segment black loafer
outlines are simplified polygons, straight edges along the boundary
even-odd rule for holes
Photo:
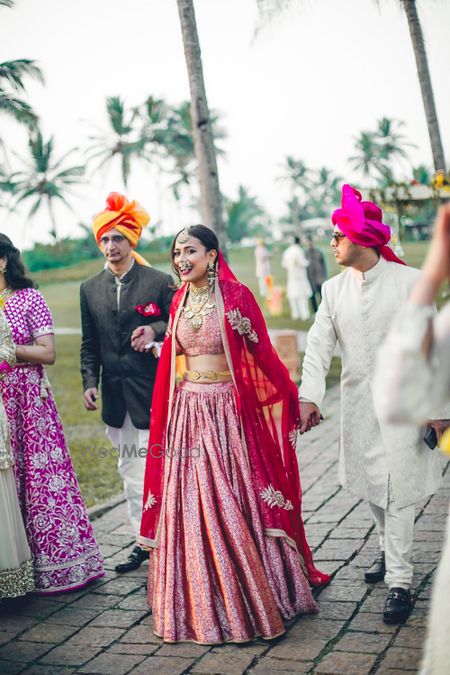
[[[408,619],[413,607],[410,591],[399,587],[392,587],[390,590],[385,604],[383,618],[384,622],[390,624],[399,624],[403,623]]]
[[[138,546],[135,546],[132,551],[128,557],[128,562],[123,563],[116,565],[115,570],[118,574],[122,574],[128,572],[138,569],[145,560],[148,560],[149,556],[148,551],[145,551]]]
[[[364,576],[366,583],[373,583],[384,580],[385,575],[386,571],[385,562],[385,554],[383,551],[375,560],[371,567],[367,571]]]

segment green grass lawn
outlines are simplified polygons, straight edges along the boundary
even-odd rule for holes
[[[117,472],[115,458],[102,450],[110,447],[99,412],[87,412],[83,407],[81,380],[79,372],[79,336],[63,335],[57,337],[57,363],[49,369],[49,376],[63,423],[81,488],[88,506],[99,503],[121,491],[122,485]],[[79,286],[82,281],[102,269],[102,259],[82,263],[79,267],[54,270],[34,275],[52,310],[56,327],[80,328],[79,308]],[[230,257],[230,263],[237,277],[250,287],[257,297],[257,286],[254,274],[254,258],[252,249],[232,250]],[[294,321],[290,318],[287,303],[285,298],[281,317],[267,317],[268,326],[272,328],[306,330],[311,322]],[[405,244],[406,262],[420,268],[427,248],[427,242]],[[285,274],[281,267],[281,251],[276,251],[271,259],[275,285],[286,286]],[[327,383],[329,387],[340,379],[340,359],[333,359]],[[324,244],[323,249],[327,256],[330,274],[336,274],[339,270],[328,246]],[[166,272],[170,271],[169,262],[151,260],[156,266]]]

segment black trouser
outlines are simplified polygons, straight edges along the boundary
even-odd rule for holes
[[[313,292],[311,297],[310,298],[312,306],[314,313],[316,313],[318,309],[318,305],[319,305],[322,298],[321,291],[321,284],[315,284],[311,283],[311,285]]]

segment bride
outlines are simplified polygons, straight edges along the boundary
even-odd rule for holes
[[[309,586],[326,583],[330,578],[316,570],[305,536],[301,513],[301,489],[295,449],[299,416],[297,389],[271,345],[262,314],[251,292],[235,278],[220,251],[217,239],[211,229],[197,224],[178,233],[170,250],[174,269],[183,283],[172,301],[170,322],[161,354],[153,400],[149,451],[147,459],[140,543],[153,551],[149,577],[149,600],[153,608],[155,633],[168,642],[193,641],[202,644],[249,641],[259,636],[271,640],[284,632],[284,622],[300,614],[318,611]]]

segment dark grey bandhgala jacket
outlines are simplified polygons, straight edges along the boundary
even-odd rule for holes
[[[128,411],[134,426],[140,429],[148,429],[153,389],[158,361],[152,353],[138,353],[131,346],[131,335],[138,326],[149,325],[156,331],[156,341],[162,341],[167,327],[170,306],[174,291],[172,277],[155,269],[135,263],[122,279],[119,310],[117,304],[117,287],[113,273],[106,269],[84,282],[80,288],[80,298],[82,329],[81,356],[81,371],[84,391],[92,387],[97,387],[101,377],[102,409],[102,419],[107,425],[120,428]],[[159,317],[146,317],[136,311],[135,306],[155,303],[162,310]]]

